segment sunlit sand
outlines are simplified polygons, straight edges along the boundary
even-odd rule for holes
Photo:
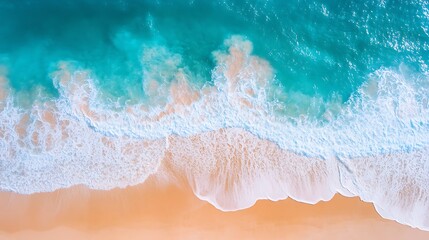
[[[252,208],[231,212],[222,212],[209,204],[196,198],[190,191],[182,187],[158,185],[153,179],[146,183],[138,186],[107,191],[90,190],[81,186],[56,191],[52,193],[43,193],[28,195],[21,195],[13,193],[0,192],[0,239],[241,239],[384,239],[428,239],[429,233],[425,232],[379,217],[371,204],[362,202],[359,198],[348,198],[337,195],[330,202],[321,202],[315,205],[300,203],[293,200],[285,200],[276,202],[266,201],[258,201]]]

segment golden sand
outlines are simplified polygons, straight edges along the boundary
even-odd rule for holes
[[[315,205],[300,203],[290,199],[277,202],[259,201],[251,208],[233,212],[222,212],[209,204],[196,198],[189,190],[173,186],[161,186],[151,179],[144,184],[124,189],[116,189],[107,191],[93,190],[80,186],[56,191],[52,193],[41,193],[28,195],[0,192],[0,239],[241,239],[385,239],[429,239],[429,233],[388,220],[382,219],[375,211],[372,205],[357,198],[348,198],[337,195],[330,202],[321,202]]]

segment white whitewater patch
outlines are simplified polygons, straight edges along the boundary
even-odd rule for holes
[[[151,174],[164,172],[172,177],[184,177],[197,195],[223,210],[234,210],[249,207],[258,199],[278,200],[290,197],[303,202],[314,203],[321,200],[329,200],[337,192],[347,196],[359,196],[366,201],[373,202],[380,213],[385,217],[429,231],[429,79],[427,75],[415,75],[402,66],[398,70],[380,69],[369,76],[368,80],[346,104],[329,103],[325,114],[326,122],[316,122],[303,115],[293,122],[275,113],[275,104],[269,101],[274,71],[267,61],[252,55],[252,43],[237,35],[225,41],[226,51],[217,51],[212,54],[218,64],[211,74],[215,85],[196,89],[189,81],[191,74],[181,63],[181,57],[163,47],[145,48],[142,58],[144,78],[142,86],[150,99],[148,104],[133,104],[119,110],[113,110],[102,103],[89,71],[70,71],[66,63],[60,63],[58,71],[51,75],[60,93],[60,99],[36,104],[28,111],[13,105],[13,95],[8,89],[5,74],[0,79],[0,190],[24,193],[50,191],[82,183],[95,189],[108,189],[141,183]]]
[[[124,137],[110,137],[95,131],[88,125],[63,110],[71,107],[64,99],[49,102],[37,103],[29,110],[23,110],[13,105],[12,97],[4,99],[0,99],[0,105],[6,106],[0,113],[0,189],[22,193],[29,193],[49,191],[72,186],[78,184],[83,184],[96,189],[110,189],[116,187],[123,187],[143,182],[149,174],[155,172],[164,154],[165,140],[155,140],[149,141]],[[81,76],[79,72],[76,76]]]

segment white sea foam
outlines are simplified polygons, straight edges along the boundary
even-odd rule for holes
[[[142,58],[144,78],[142,86],[149,97],[148,103],[130,105],[120,110],[113,110],[100,101],[99,93],[93,82],[90,70],[71,71],[66,63],[59,63],[58,71],[51,75],[60,93],[60,99],[35,104],[28,111],[13,105],[13,94],[8,90],[6,78],[1,77],[0,112],[0,189],[22,193],[49,191],[82,183],[95,189],[108,189],[141,183],[152,173],[168,173],[173,177],[183,176],[199,197],[224,210],[233,210],[249,207],[258,199],[280,200],[289,197],[309,203],[330,199],[336,192],[349,196],[359,195],[363,200],[372,202],[383,216],[429,231],[429,154],[429,125],[428,76],[412,74],[403,65],[396,69],[381,68],[369,76],[367,82],[345,103],[326,103],[325,122],[315,122],[304,115],[292,121],[275,113],[275,103],[269,102],[274,70],[267,61],[252,55],[252,43],[241,37],[235,36],[225,41],[226,50],[213,52],[217,65],[212,73],[214,84],[197,90],[189,81],[191,74],[181,62],[181,57],[163,47],[145,48]]]

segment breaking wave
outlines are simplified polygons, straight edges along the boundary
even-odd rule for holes
[[[242,36],[233,36],[224,42],[226,49],[212,52],[217,66],[212,70],[212,83],[199,87],[192,83],[193,74],[181,63],[181,56],[162,46],[144,47],[142,58],[143,78],[142,87],[148,98],[140,103],[132,103],[116,107],[106,102],[94,82],[95,77],[88,68],[75,70],[70,62],[59,62],[57,71],[51,74],[53,81],[60,94],[60,98],[43,101],[37,101],[29,108],[23,108],[18,104],[8,83],[6,70],[1,71],[0,88],[0,190],[26,194],[50,191],[83,183],[94,189],[108,189],[140,184],[150,175],[160,175],[173,182],[183,180],[190,185],[197,196],[226,211],[250,207],[259,199],[281,200],[290,197],[299,201],[310,203],[331,199],[336,192],[349,196],[358,196],[365,201],[372,202],[381,216],[429,231],[429,94],[428,75],[421,73],[414,73],[402,64],[397,69],[381,68],[369,75],[367,81],[345,103],[340,101],[326,101],[296,93],[303,102],[322,105],[324,110],[318,119],[311,117],[311,112],[292,114],[288,105],[275,100],[275,72],[269,62],[252,54],[252,43]]]

